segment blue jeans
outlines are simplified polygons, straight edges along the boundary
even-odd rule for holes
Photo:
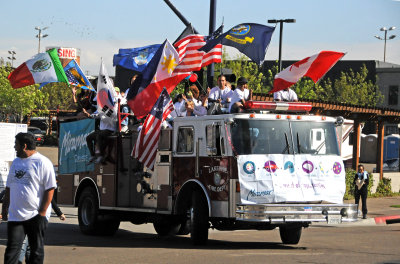
[[[44,233],[47,227],[48,223],[47,218],[43,216],[38,215],[28,220],[19,222],[15,222],[9,221],[7,227],[7,237],[8,235],[7,247],[4,256],[4,264],[17,264],[18,262],[21,250],[25,236],[29,237],[28,238],[29,244],[31,250],[29,259],[29,263],[43,263],[44,259]]]
[[[19,258],[19,262],[23,263],[24,259],[27,261],[29,261],[30,249],[28,243],[28,239],[26,235],[25,238],[23,242]]]

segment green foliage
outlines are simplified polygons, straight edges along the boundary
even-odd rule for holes
[[[377,187],[376,192],[378,194],[382,194],[384,196],[390,196],[392,194],[391,187],[391,179],[383,177],[383,178],[379,183]]]
[[[58,108],[65,110],[72,110],[75,108],[75,104],[73,101],[72,92],[66,83],[60,83],[50,83],[44,86],[41,90],[46,99],[43,103],[43,105],[39,106],[39,109],[54,110]],[[78,87],[76,94],[80,94],[80,90]]]
[[[43,114],[48,110],[53,109],[57,109],[57,106],[64,110],[74,109],[74,106],[71,89],[64,83],[51,83],[45,86],[40,90],[38,89],[39,84],[32,85],[21,88],[15,89],[12,88],[7,78],[12,70],[8,65],[4,67],[0,67],[0,111],[4,115],[10,114],[11,115],[15,115],[21,123],[24,116],[32,112],[32,110],[41,110]]]
[[[252,92],[261,93],[261,92],[265,93],[269,91],[265,85],[267,81],[267,79],[262,72],[257,64],[248,60],[246,56],[242,55],[238,55],[234,60],[229,60],[229,55],[225,55],[221,66],[224,68],[228,68],[232,70],[233,74],[235,74],[238,78],[243,76],[243,77],[247,78],[248,82],[248,87],[254,91]],[[216,73],[214,82],[216,83],[216,79],[218,75]]]
[[[355,105],[368,106],[375,106],[383,101],[383,95],[381,94],[377,85],[371,81],[367,79],[368,71],[365,65],[363,65],[359,72],[355,72],[351,69],[347,72],[342,72],[340,78],[336,79],[333,83],[330,81],[324,83],[324,88],[332,95],[336,98],[335,102],[350,103]]]
[[[11,114],[16,116],[21,123],[24,115],[28,114],[34,109],[43,104],[46,98],[44,94],[37,89],[38,85],[32,85],[25,87],[17,89],[13,89],[10,84],[7,78],[11,71],[11,67],[0,67],[0,111],[5,114]]]
[[[345,181],[346,183],[346,190],[344,195],[344,199],[347,200],[354,198],[354,186],[353,182],[356,171],[352,169],[346,169]]]

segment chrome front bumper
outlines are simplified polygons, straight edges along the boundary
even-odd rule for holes
[[[240,221],[255,222],[283,223],[294,222],[323,222],[334,223],[330,219],[335,219],[340,222],[352,222],[357,221],[357,217],[358,213],[356,204],[255,204],[257,205],[249,204],[238,204],[236,208],[236,220]]]

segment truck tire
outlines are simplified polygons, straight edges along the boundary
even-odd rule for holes
[[[302,226],[280,226],[279,229],[281,239],[283,244],[298,244],[299,241],[301,237],[302,231]]]
[[[208,217],[208,208],[207,203],[204,197],[199,191],[195,191],[192,196],[192,201],[190,211],[190,224],[191,238],[194,245],[206,245],[208,238],[208,230],[209,226]]]
[[[98,219],[99,211],[98,204],[98,200],[94,189],[90,187],[86,187],[83,191],[80,197],[78,205],[78,220],[81,232],[88,235],[99,235],[104,227]]]

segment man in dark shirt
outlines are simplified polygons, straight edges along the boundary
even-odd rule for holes
[[[359,165],[358,168],[358,172],[355,174],[353,182],[355,189],[355,193],[354,191],[355,197],[355,202],[358,206],[360,198],[361,195],[362,203],[362,207],[363,219],[366,219],[368,210],[367,211],[367,206],[366,202],[368,194],[368,190],[369,178],[368,173],[364,171],[364,169],[363,165]]]

